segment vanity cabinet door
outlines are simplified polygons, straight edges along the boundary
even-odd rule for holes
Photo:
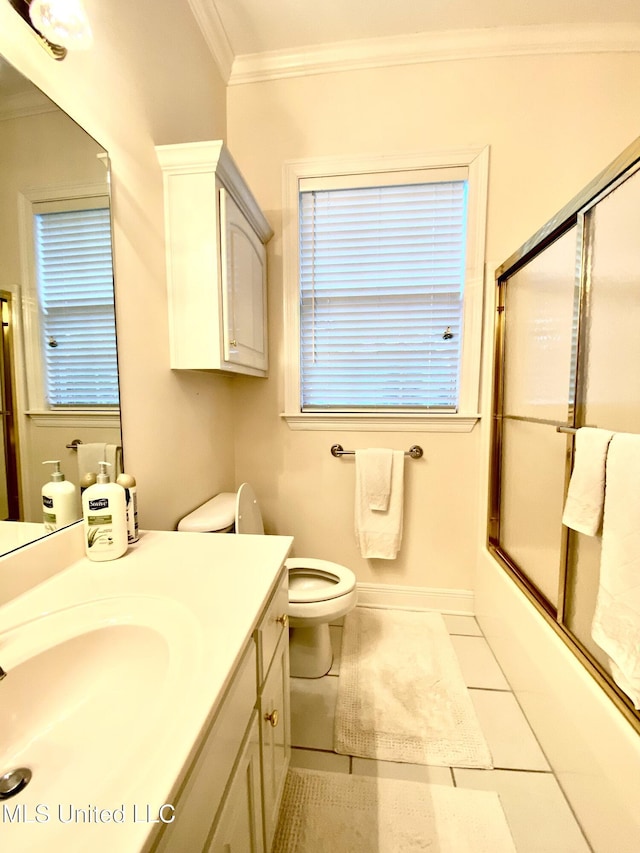
[[[260,764],[258,713],[254,713],[244,747],[240,754],[217,826],[211,840],[206,848],[206,853],[264,853],[260,788]]]
[[[232,197],[225,189],[220,188],[221,254],[224,362],[231,364],[252,368],[266,373],[268,365],[266,301],[266,248]]]
[[[278,819],[278,814],[285,780],[289,764],[291,748],[290,733],[288,633],[286,630],[282,635],[275,652],[259,701],[263,813],[266,852],[270,850]]]

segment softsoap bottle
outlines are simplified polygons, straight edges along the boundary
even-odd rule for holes
[[[51,464],[55,466],[50,481],[43,486],[41,491],[42,497],[43,523],[46,532],[52,532],[77,521],[79,517],[76,494],[76,488],[74,484],[66,480],[64,475],[60,470],[60,460],[49,460],[41,464],[46,465]]]
[[[106,561],[116,559],[126,552],[128,545],[125,492],[122,486],[111,482],[107,470],[110,463],[100,460],[96,483],[85,490],[82,496],[83,517],[85,540],[85,550],[88,558],[95,561]]]

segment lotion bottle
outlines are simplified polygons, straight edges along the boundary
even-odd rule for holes
[[[135,478],[131,474],[121,473],[116,479],[116,483],[123,487],[125,491],[126,507],[126,513],[128,540],[129,544],[136,543],[139,539],[138,513],[137,510],[137,491]]]
[[[125,553],[128,545],[125,492],[122,486],[111,482],[107,472],[108,462],[100,461],[96,483],[85,490],[82,496],[83,517],[85,541],[85,550],[88,558],[95,561],[106,561],[116,559]]]
[[[45,465],[51,464],[55,466],[50,481],[43,486],[41,491],[42,497],[43,523],[46,532],[52,532],[68,525],[78,520],[79,516],[77,505],[76,488],[74,484],[66,480],[64,475],[60,470],[60,460],[51,460],[41,463]]]

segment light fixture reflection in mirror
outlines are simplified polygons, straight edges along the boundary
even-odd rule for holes
[[[49,478],[41,462],[59,458],[64,476],[78,487],[80,478],[78,453],[71,447],[77,438],[85,445],[122,445],[119,411],[115,339],[113,343],[113,376],[108,398],[76,404],[66,399],[56,405],[47,373],[46,359],[62,355],[70,344],[64,328],[73,326],[77,303],[63,295],[56,305],[62,326],[46,326],[59,321],[50,312],[43,322],[37,287],[33,243],[34,221],[50,214],[52,207],[63,205],[66,217],[70,208],[81,213],[100,208],[100,222],[106,217],[108,241],[101,287],[107,301],[104,308],[113,321],[113,280],[111,271],[108,158],[103,148],[31,83],[0,57],[0,201],[0,308],[4,320],[0,337],[5,395],[0,397],[0,536],[0,554],[44,534],[41,488]],[[96,382],[95,365],[106,361],[101,340],[93,334],[87,337],[86,362],[79,361],[78,368],[88,381],[82,389],[97,385],[104,390],[105,382]],[[96,277],[82,269],[75,290],[85,295]],[[52,349],[46,345],[51,335],[59,345]],[[64,381],[76,373],[63,370]],[[55,393],[68,393],[69,384]]]

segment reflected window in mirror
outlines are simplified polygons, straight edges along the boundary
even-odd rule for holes
[[[74,199],[34,205],[34,240],[36,252],[36,271],[40,327],[40,347],[43,354],[45,395],[47,406],[118,406],[118,384],[113,296],[110,218],[107,197],[83,199],[82,206]],[[89,347],[96,353],[88,365],[86,355]]]
[[[23,215],[26,235],[25,250],[29,255],[23,266],[31,271],[27,283],[25,335],[28,339],[28,351],[35,355],[28,366],[30,407],[38,410],[118,408],[118,384],[112,260],[111,227],[108,196],[97,194],[89,187],[81,191],[75,190],[72,196],[57,195],[50,189],[45,192],[32,191],[24,198]]]

